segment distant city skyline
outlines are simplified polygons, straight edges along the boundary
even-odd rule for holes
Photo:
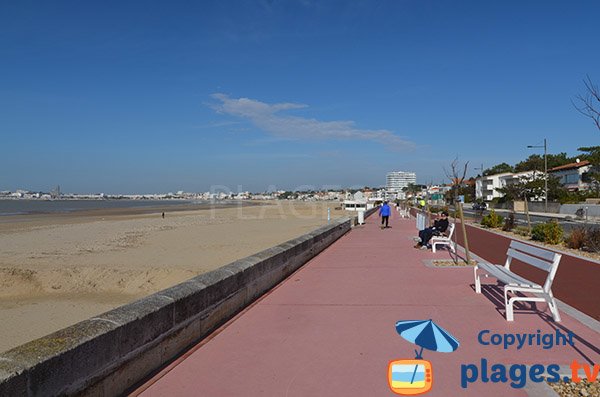
[[[385,190],[389,187],[385,185],[374,185],[370,186],[365,184],[352,186],[330,185],[323,186],[309,185],[301,185],[296,188],[292,188],[288,189],[278,188],[274,185],[269,186],[266,190],[254,191],[246,189],[241,189],[239,185],[237,191],[224,185],[215,185],[204,191],[187,191],[183,190],[137,193],[115,193],[93,192],[57,192],[53,189],[45,190],[38,190],[34,189],[20,188],[13,190],[0,190],[0,199],[8,193],[14,194],[19,193],[42,194],[54,197],[78,195],[81,196],[99,196],[103,195],[110,196],[155,196],[191,194],[224,193],[238,194],[247,193],[255,194],[288,191],[302,192],[315,191],[339,191],[362,190],[366,189],[375,190]]]
[[[205,192],[216,186],[255,192],[279,189],[386,186],[385,174],[391,170],[414,171],[420,184],[449,182],[444,172],[455,157],[470,162],[468,176],[477,174],[473,167],[489,167],[502,162],[513,164],[541,151],[526,148],[548,140],[548,152],[577,155],[577,147],[597,145],[600,135],[591,121],[577,112],[570,100],[584,91],[583,79],[587,76],[600,85],[600,53],[595,50],[599,1],[507,2],[379,1],[236,1],[226,2],[113,2],[5,2],[0,5],[0,49],[3,53],[0,80],[0,126],[3,154],[0,158],[0,191],[22,189],[49,191],[59,184],[63,192],[122,194],[186,191]]]

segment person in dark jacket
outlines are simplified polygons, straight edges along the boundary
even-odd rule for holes
[[[420,241],[413,247],[416,248],[424,249],[428,248],[428,244],[430,239],[435,235],[440,235],[444,233],[447,229],[449,225],[448,217],[448,213],[446,211],[442,211],[440,219],[434,221],[433,226],[424,229],[419,231],[419,235]]]
[[[386,200],[380,208],[379,213],[379,214],[381,218],[381,224],[382,228],[388,228],[389,219],[390,213],[391,215],[391,210],[389,206],[387,201]]]

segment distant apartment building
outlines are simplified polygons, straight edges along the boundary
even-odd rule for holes
[[[524,171],[526,172],[514,173],[503,173],[485,176],[476,178],[475,185],[475,191],[476,199],[480,200],[489,201],[493,200],[495,198],[499,198],[504,195],[496,190],[497,189],[502,188],[510,184],[518,182],[523,178],[531,178],[536,172],[534,171]],[[538,176],[541,172],[537,171]]]
[[[497,189],[502,188],[510,184],[518,182],[522,179],[526,178],[539,177],[543,175],[543,171],[527,171],[518,173],[503,173],[485,176],[477,178],[475,186],[476,198],[486,201],[490,201],[503,196]],[[592,170],[592,164],[588,161],[579,161],[567,164],[549,169],[548,174],[557,178],[561,184],[567,189],[571,191],[585,190],[589,188],[589,183],[585,181],[585,174]]]
[[[397,171],[393,171],[387,173],[386,178],[385,189],[390,197],[393,196],[396,198],[403,199],[404,197],[404,192],[401,190],[406,187],[410,184],[417,184],[417,175],[413,172]]]

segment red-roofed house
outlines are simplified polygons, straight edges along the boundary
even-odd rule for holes
[[[583,175],[593,167],[589,161],[584,160],[571,163],[549,169],[548,173],[558,178],[561,184],[570,191],[584,190],[588,189],[589,185],[583,181]]]

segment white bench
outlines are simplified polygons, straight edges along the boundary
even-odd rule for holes
[[[429,244],[430,244],[432,248],[432,252],[435,253],[436,251],[436,245],[444,245],[448,246],[452,252],[456,252],[455,243],[451,240],[455,229],[455,223],[450,223],[448,227],[449,232],[447,237],[442,235],[438,236],[433,236],[430,240]]]
[[[410,218],[409,210],[398,207],[398,210],[400,218]]]
[[[476,293],[481,293],[481,283],[480,276],[485,274],[485,277],[491,276],[505,284],[504,289],[504,296],[507,321],[514,321],[513,304],[518,301],[547,302],[554,319],[557,323],[561,321],[555,300],[552,293],[551,288],[562,255],[551,251],[529,245],[516,241],[512,241],[507,252],[507,258],[504,266],[485,263],[478,263],[474,269]],[[543,286],[518,275],[514,273],[510,270],[510,266],[513,259],[517,260],[540,269],[548,273]],[[508,299],[508,293],[514,294],[518,292],[536,294],[532,297],[528,296],[513,296]]]

